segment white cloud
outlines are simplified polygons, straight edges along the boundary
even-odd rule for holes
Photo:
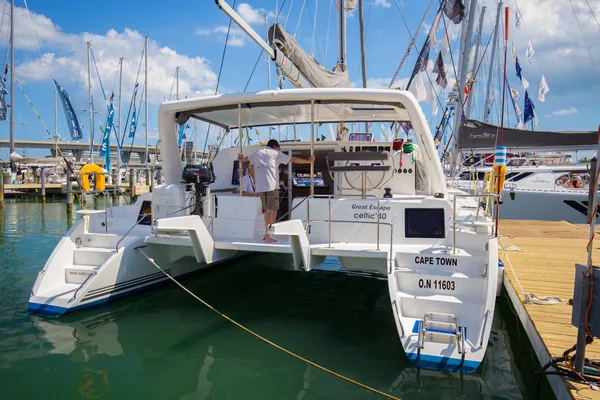
[[[145,38],[140,32],[126,28],[121,32],[112,29],[103,34],[93,34],[89,33],[71,34],[65,33],[47,17],[31,12],[31,17],[35,30],[34,34],[26,9],[15,7],[15,48],[25,55],[28,51],[33,53],[25,56],[25,60],[15,67],[16,78],[22,83],[46,81],[53,77],[74,96],[87,96],[87,76],[87,41],[91,42],[99,73],[102,78],[105,91],[110,92],[115,81],[120,57],[124,57],[123,64],[123,93],[131,93],[136,79]],[[191,94],[199,92],[213,91],[216,84],[216,75],[211,68],[209,63],[204,57],[191,57],[180,54],[168,47],[162,47],[154,41],[150,39],[148,57],[148,92],[149,102],[160,104],[169,93],[175,69],[179,67],[179,86],[181,94]],[[96,74],[92,65],[92,84],[95,98],[102,98]],[[39,38],[42,54],[38,56],[35,32]],[[0,39],[0,43],[6,43],[5,36],[7,30],[3,30]],[[138,81],[143,82],[143,67]],[[124,95],[123,102],[129,101],[129,95]],[[79,90],[68,90],[75,85]],[[0,9],[5,2],[0,1]]]
[[[242,47],[245,43],[247,36],[241,29],[233,25],[229,31],[228,45],[235,47]],[[224,42],[227,36],[228,26],[224,25],[209,29],[203,29],[199,28],[194,32],[198,35],[203,36],[218,36],[220,41],[221,40]]]
[[[212,35],[213,31],[212,29],[204,29],[198,28],[195,30],[195,34],[197,35],[208,36]]]
[[[570,115],[578,113],[578,110],[574,107],[569,107],[571,108],[561,109],[557,110],[552,113],[554,115],[561,116]]]
[[[372,4],[377,7],[378,6],[386,8],[390,8],[391,7],[391,3],[386,0],[374,0]]]
[[[262,14],[265,14],[264,10],[255,9],[247,3],[242,3],[238,5],[236,12],[248,23],[253,24],[264,23],[264,18]]]

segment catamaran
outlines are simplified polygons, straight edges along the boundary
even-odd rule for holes
[[[365,271],[386,277],[398,335],[408,357],[417,365],[439,369],[472,371],[480,364],[487,346],[498,283],[497,241],[492,231],[493,223],[480,207],[480,199],[448,188],[426,120],[414,97],[409,92],[383,89],[311,88],[210,96],[163,103],[159,108],[159,129],[165,184],[140,197],[134,205],[95,210],[80,210],[81,219],[63,237],[36,279],[28,307],[33,314],[57,315],[102,303],[168,281],[168,277],[147,260],[141,250],[175,279],[250,253],[278,253],[291,255],[296,269],[310,272],[328,257],[337,257],[347,271]],[[261,145],[244,146],[242,134],[246,129],[288,125],[309,131],[310,140],[281,144],[281,150],[291,155],[313,153],[317,159],[311,167],[289,164],[283,178],[287,191],[281,207],[288,210],[268,229],[279,240],[275,243],[262,242],[264,222],[258,197],[240,196],[241,169],[236,156],[257,150]],[[231,132],[238,131],[238,147],[222,149],[210,164],[182,169],[177,142],[177,126],[191,118],[205,121]],[[415,132],[412,143],[365,141],[364,134],[333,141],[317,141],[319,125],[410,122]]]

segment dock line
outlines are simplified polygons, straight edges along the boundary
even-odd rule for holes
[[[525,298],[525,301],[530,304],[545,305],[552,305],[564,301],[558,297],[551,296],[537,297],[534,293],[530,292],[525,292],[521,284],[510,260],[508,253],[510,251],[524,251],[514,245],[509,243],[507,247],[502,240],[501,235],[499,235],[498,239],[501,247],[504,251],[505,258],[507,262],[518,285],[521,292]]]
[[[264,342],[310,365],[334,376],[384,397],[393,400],[401,400],[401,399],[390,394],[381,391],[342,375],[331,370],[305,358],[273,342],[258,334],[241,324],[224,314],[215,308],[192,292],[165,271],[151,258],[142,250],[142,247],[135,248],[152,264],[156,267],[167,277],[185,291],[208,308],[236,326]]]

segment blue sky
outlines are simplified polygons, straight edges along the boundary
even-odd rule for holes
[[[31,23],[22,0],[16,0],[15,24],[16,51],[16,75],[46,124],[54,132],[53,91],[51,77],[57,79],[69,93],[76,109],[87,108],[86,39],[91,41],[105,89],[109,93],[114,87],[119,57],[124,57],[123,112],[127,111],[143,45],[143,35],[149,35],[149,132],[151,146],[156,142],[156,107],[170,93],[176,66],[180,66],[180,97],[195,96],[214,92],[222,54],[228,19],[212,0],[120,1],[107,0],[103,2],[66,0],[51,2],[44,0],[29,0]],[[511,39],[515,45],[542,128],[550,130],[592,130],[597,128],[600,64],[600,28],[585,0],[521,0],[518,4],[523,20],[521,30],[514,29],[515,0],[509,0],[504,4],[511,7]],[[260,34],[264,32],[261,14],[266,13],[272,23],[275,6],[284,5],[279,19],[307,51],[330,69],[337,60],[337,24],[334,0],[268,0],[244,0],[237,3],[236,9]],[[410,41],[395,0],[365,0],[367,73],[371,87],[387,87]],[[232,30],[221,77],[219,92],[242,92],[261,50],[234,26]],[[47,135],[17,86],[15,91],[16,139],[47,140]],[[348,63],[351,81],[358,86],[361,81],[358,28],[358,16],[354,14],[348,17]],[[410,28],[413,33],[430,2],[398,0]],[[482,119],[484,90],[489,62],[489,48],[475,90],[472,117]],[[261,59],[247,91],[267,89],[267,64]],[[483,0],[487,7],[482,45],[487,43],[496,11],[494,0]],[[509,52],[507,72],[511,86],[521,93],[519,107],[523,110],[523,90],[515,75],[514,63]],[[418,52],[413,49],[398,78],[397,84],[405,83],[413,68]],[[537,100],[537,90],[543,73],[551,89],[544,103]],[[0,59],[7,46],[8,16],[4,16],[0,36]],[[95,72],[93,78],[95,110],[105,109]],[[524,54],[530,37],[536,52],[530,64]],[[433,126],[439,122],[441,114],[431,117],[431,106],[421,103]],[[59,108],[59,133],[68,136],[62,110]],[[88,141],[88,117],[82,112],[79,116],[84,126],[84,141]],[[0,122],[0,137],[8,138],[8,122]],[[600,1],[588,1],[596,16],[600,16]],[[423,28],[415,41],[420,49],[427,33]],[[435,3],[426,20],[426,27],[431,25],[436,7]],[[143,143],[142,114],[136,142]],[[458,55],[458,44],[456,40],[452,44],[455,61]],[[442,24],[436,37],[440,43],[443,32]],[[6,159],[9,151],[2,149],[0,158]],[[494,88],[498,87],[499,73],[495,73]],[[38,50],[32,24],[41,44]],[[275,71],[272,67],[272,86],[276,85]],[[430,61],[435,59],[437,52],[431,50]],[[97,117],[96,124],[106,116],[102,113]],[[96,128],[96,141],[101,136]],[[459,30],[453,25],[455,37]],[[510,124],[516,123],[512,114]]]

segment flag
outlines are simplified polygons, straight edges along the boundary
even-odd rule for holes
[[[428,36],[419,54],[418,59],[416,63],[410,78],[409,81],[409,87],[411,81],[420,73],[426,70],[429,58],[429,54],[431,45],[431,42]]]
[[[431,45],[431,42],[428,36],[422,48],[410,78],[407,89],[413,93],[415,97],[418,102],[426,101],[427,97],[426,89],[424,83],[423,78],[423,74],[426,70],[429,58],[429,54]],[[416,84],[411,86],[411,83],[416,79]]]
[[[515,89],[511,89],[511,95],[514,101],[518,101],[520,100],[520,96],[519,92]]]
[[[412,126],[411,122],[407,121],[409,122],[399,122],[399,123],[401,127],[407,135],[413,129]]]
[[[463,19],[465,15],[465,7],[462,0],[444,0],[443,6],[443,10],[446,16],[455,24],[459,24]]]
[[[511,51],[511,55],[514,61],[515,59],[516,61],[517,57],[516,50],[514,44],[514,42],[512,42]]]
[[[437,115],[438,111],[437,94],[434,85],[430,85],[430,89],[427,101],[432,107],[432,117],[434,117]]]
[[[101,144],[100,153],[100,157],[104,156],[108,153],[110,153],[110,134],[113,126],[114,110],[113,101],[114,97],[114,93],[111,95],[108,110],[107,120],[106,121],[105,128],[103,131],[103,136]],[[108,161],[110,161],[110,155],[106,156]],[[109,165],[109,162],[106,164]]]
[[[529,122],[530,120],[534,118],[534,108],[535,108],[529,96],[527,91],[525,91],[524,112],[524,122],[525,124]]]
[[[518,121],[521,121],[522,119],[522,114],[517,104],[514,104],[514,107],[516,115]]]
[[[185,124],[183,124],[179,126],[178,144],[178,148],[181,148],[184,136]],[[243,133],[242,136],[243,138]]]
[[[8,93],[6,89],[7,85],[6,81],[6,77],[8,72],[8,64],[5,64],[5,66],[0,85],[0,120],[6,120],[7,108],[6,103],[6,99],[5,97]]]
[[[450,48],[450,42],[449,44],[451,33],[451,28],[452,26],[453,25],[449,24],[445,26],[446,28],[442,41],[442,51],[443,55],[447,54]]]
[[[546,101],[545,100],[545,94],[549,92],[550,90],[548,85],[545,79],[544,75],[542,75],[541,81],[538,94],[538,99],[542,102]]]
[[[57,92],[63,108],[71,136],[71,140],[80,140],[82,137],[82,131],[78,120],[75,112],[71,103],[67,92],[53,79]]]
[[[538,129],[540,129],[540,123],[536,113],[535,114],[535,109],[534,112],[534,121],[537,128]]]
[[[438,75],[436,79],[436,83],[440,86],[445,89],[447,86],[447,79],[443,60],[442,53],[441,51],[438,55],[437,59],[433,67],[433,73],[437,73]]]
[[[517,77],[521,80],[524,90],[526,91],[529,85],[528,81],[524,78],[522,76],[522,68],[521,68],[517,56],[516,61],[516,73]]]
[[[100,156],[105,156],[105,163],[107,172],[110,173],[110,150],[106,151],[105,143],[104,140],[103,140],[101,150]],[[109,146],[109,142],[110,142],[109,138],[110,134],[110,129],[106,130],[100,122],[100,129],[103,135],[103,139],[107,138],[106,146]]]
[[[531,39],[529,39],[528,44],[527,50],[526,51],[526,55],[529,63],[530,61],[531,63],[531,59],[535,53],[535,52]]]
[[[129,129],[129,133],[128,137],[130,138],[134,138],[137,126],[136,107],[135,103],[134,102],[130,127]]]
[[[133,98],[132,102],[133,106],[133,110],[132,114],[131,125],[130,123],[128,138],[134,138],[137,127],[136,106],[136,99],[139,83],[136,83],[134,87]]]
[[[434,48],[436,51],[438,50],[436,38],[437,30],[440,21],[442,16],[442,14],[441,9],[436,16],[432,24],[432,26],[429,33],[429,38],[432,43]]]
[[[518,29],[522,28],[521,27],[521,19],[522,21],[521,15],[518,8],[515,8],[515,27]]]

